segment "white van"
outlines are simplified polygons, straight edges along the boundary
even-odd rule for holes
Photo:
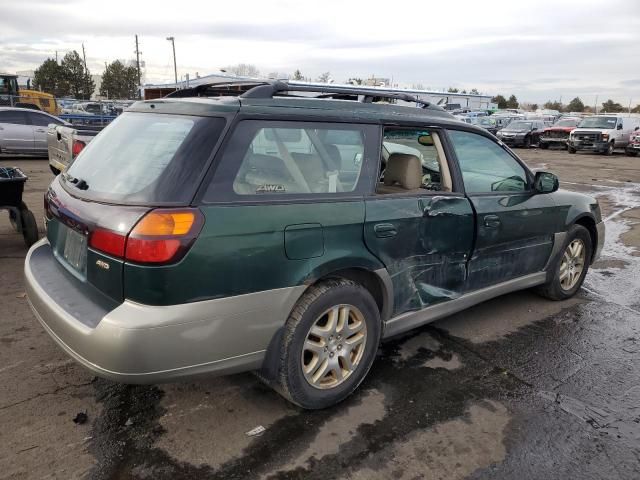
[[[611,155],[616,148],[625,149],[629,142],[630,137],[633,132],[640,130],[640,116],[638,115],[613,113],[597,115],[585,118],[570,134],[568,142],[568,152],[573,153],[584,150]]]

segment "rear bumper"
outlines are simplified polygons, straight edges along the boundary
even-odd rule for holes
[[[53,257],[49,243],[44,238],[30,249],[25,262],[25,280],[28,299],[36,317],[50,335],[70,356],[97,375],[124,383],[152,383],[173,380],[206,373],[225,374],[260,368],[270,341],[285,322],[291,309],[304,290],[304,286],[284,288],[219,299],[169,306],[152,306],[126,301],[112,309],[87,296],[77,285],[78,281],[68,275]]]
[[[594,262],[600,258],[602,250],[604,246],[605,238],[605,226],[604,222],[599,222],[601,223],[596,224],[597,236],[597,245],[595,251],[593,255],[592,262]]]

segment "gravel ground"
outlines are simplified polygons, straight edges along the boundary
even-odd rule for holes
[[[22,239],[12,231],[6,213],[0,215],[0,479],[71,478],[118,479],[256,479],[260,478],[421,479],[501,478],[550,479],[640,479],[640,160],[618,154],[608,157],[551,150],[516,150],[533,168],[546,168],[560,175],[562,188],[599,195],[609,231],[603,257],[593,268],[580,295],[566,302],[548,302],[527,291],[503,296],[383,344],[371,373],[356,394],[336,408],[309,413],[292,406],[248,374],[155,386],[127,386],[96,379],[61,352],[33,317],[23,292],[22,265],[26,251]],[[42,193],[52,178],[45,160],[0,158],[0,166],[19,165],[29,176],[25,200],[38,219],[42,218]],[[260,425],[267,431],[253,438],[245,433]],[[73,423],[79,412],[86,414],[86,423]]]

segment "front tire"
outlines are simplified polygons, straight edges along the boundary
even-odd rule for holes
[[[567,149],[569,154],[574,154],[576,153],[576,149],[570,146],[568,146]]]
[[[581,287],[587,274],[592,255],[593,246],[589,232],[585,227],[576,224],[570,228],[562,248],[562,254],[553,267],[553,278],[546,284],[538,288],[538,293],[547,298],[554,300],[564,300],[573,297]]]
[[[531,146],[531,138],[530,136],[526,136],[524,140],[523,147],[527,149],[529,149]]]
[[[547,149],[549,148],[549,144],[541,142],[540,141],[539,145],[541,149]]]
[[[604,153],[605,153],[606,156],[610,156],[613,154],[614,150],[614,142],[610,142],[607,146],[607,147]]]
[[[274,386],[287,399],[305,409],[322,409],[339,403],[351,394],[366,376],[375,358],[381,334],[381,321],[377,304],[369,292],[357,283],[343,279],[331,279],[310,287],[295,306],[286,323],[280,353],[277,379]]]

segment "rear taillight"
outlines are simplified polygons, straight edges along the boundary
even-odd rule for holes
[[[109,230],[97,228],[91,234],[89,243],[92,248],[99,250],[109,255],[120,258],[124,258],[127,236],[123,234]]]
[[[86,145],[86,143],[82,141],[78,140],[74,140],[72,146],[72,156],[73,158],[77,157],[84,148]]]
[[[92,232],[89,242],[90,246],[105,253],[131,262],[149,264],[171,263],[177,261],[183,257],[197,236],[203,224],[203,217],[198,209],[163,209],[150,211],[142,218],[128,234],[98,228]]]

